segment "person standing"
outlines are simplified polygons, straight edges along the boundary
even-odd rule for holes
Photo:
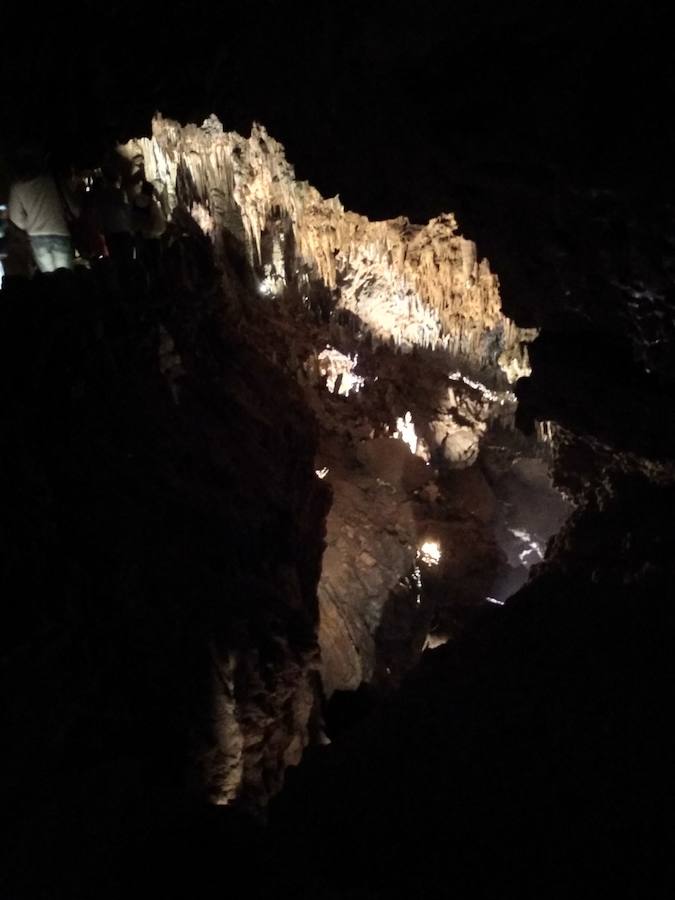
[[[11,186],[8,205],[8,215],[12,223],[28,235],[37,267],[42,272],[52,272],[59,268],[73,269],[74,263],[74,253],[65,211],[63,207],[66,200],[63,191],[57,186],[54,176],[47,171],[46,156],[34,152],[23,154],[17,167],[18,177]]]

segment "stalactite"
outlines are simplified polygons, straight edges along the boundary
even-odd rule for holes
[[[423,226],[414,224],[404,217],[376,222],[344,209],[338,197],[325,199],[309,183],[298,181],[281,145],[256,123],[248,140],[233,132],[226,132],[212,115],[201,128],[191,125],[183,127],[159,116],[153,120],[152,137],[130,142],[121,150],[130,156],[142,152],[146,174],[166,199],[168,213],[182,199],[203,228],[205,209],[216,227],[233,230],[233,220],[239,220],[251,261],[261,268],[272,260],[263,260],[262,236],[269,222],[280,215],[290,222],[298,258],[330,289],[337,292],[338,305],[356,314],[374,337],[393,341],[401,348],[442,346],[480,366],[499,364],[511,380],[529,372],[525,344],[536,336],[536,331],[520,329],[502,314],[498,281],[485,259],[479,260],[475,243],[458,234],[455,215],[444,213]],[[179,198],[178,170],[184,169],[191,195]],[[268,276],[284,275],[270,270]]]

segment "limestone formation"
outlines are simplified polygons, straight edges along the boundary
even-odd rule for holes
[[[247,324],[250,339],[297,378],[318,421],[320,437],[315,472],[331,489],[332,497],[319,587],[321,674],[324,695],[353,690],[366,683],[373,692],[389,691],[418,660],[424,648],[441,636],[456,635],[470,610],[485,603],[502,571],[503,560],[494,540],[494,510],[488,511],[490,490],[473,463],[480,444],[495,428],[509,435],[516,398],[508,391],[491,389],[474,379],[448,369],[448,354],[443,351],[417,351],[405,354],[387,346],[372,346],[336,323],[317,323],[308,311],[259,298]],[[427,539],[438,541],[441,558],[434,570],[424,563],[422,548]]]
[[[437,216],[422,227],[402,218],[376,222],[344,209],[339,197],[325,198],[307,182],[298,181],[282,147],[261,125],[254,125],[249,139],[225,130],[213,116],[200,126],[182,126],[158,116],[153,120],[152,137],[133,141],[120,149],[132,161],[143,164],[146,176],[162,195],[168,213],[180,203],[190,210],[194,219],[222,252],[223,231],[242,240],[260,276],[260,292],[275,295],[292,280],[301,291],[308,292],[308,282],[319,281],[331,294],[336,307],[352,312],[375,338],[408,349],[414,346],[442,347],[480,367],[499,365],[511,381],[529,372],[527,346],[537,331],[521,329],[502,314],[498,280],[485,259],[480,260],[474,243],[459,234],[454,214]]]
[[[255,347],[299,382],[321,432],[315,471],[331,488],[334,502],[327,522],[327,544],[318,588],[320,668],[324,695],[369,683],[388,690],[417,659],[434,626],[453,633],[462,609],[483,602],[502,564],[489,521],[482,521],[436,482],[439,469],[465,469],[475,464],[481,443],[492,426],[512,428],[516,402],[506,383],[529,373],[527,345],[537,332],[521,329],[502,314],[498,280],[473,242],[460,235],[454,214],[443,214],[420,226],[401,218],[376,222],[344,209],[338,197],[326,199],[308,183],[297,181],[281,145],[255,124],[249,138],[226,132],[216,118],[183,127],[159,116],[153,121],[152,137],[135,140],[120,149],[131,167],[153,183],[173,224],[211,244],[222,269],[224,302],[233,305],[232,259],[238,253],[249,273],[234,320]],[[315,693],[307,677],[316,665],[310,654],[295,668],[288,662],[292,655],[282,635],[284,668],[263,686],[255,653],[213,652],[214,742],[205,752],[204,765],[211,798],[225,804],[241,796],[263,800],[280,785],[284,767],[298,761],[307,738]],[[159,362],[172,384],[182,365],[168,333],[162,333]],[[441,563],[436,574],[421,571],[420,545],[436,536]]]

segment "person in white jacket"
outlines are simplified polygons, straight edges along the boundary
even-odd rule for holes
[[[54,177],[44,170],[44,166],[35,165],[23,167],[23,176],[11,185],[8,207],[9,219],[18,227],[28,234],[37,267],[42,272],[51,272],[59,268],[73,269],[74,259],[72,242],[64,208],[66,201],[63,191],[59,189]]]

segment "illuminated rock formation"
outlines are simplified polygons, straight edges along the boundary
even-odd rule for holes
[[[511,422],[516,400],[509,391],[492,391],[470,377],[447,371],[447,354],[431,352],[400,353],[389,347],[373,348],[338,327],[331,327],[331,340],[349,352],[341,354],[333,346],[315,353],[325,342],[326,326],[314,323],[309,315],[287,319],[284,303],[270,305],[260,299],[260,309],[268,311],[263,332],[256,331],[254,340],[281,360],[306,359],[297,376],[319,423],[320,441],[316,463],[317,473],[331,488],[333,500],[327,523],[327,542],[319,585],[321,672],[325,694],[356,689],[364,682],[379,692],[398,684],[402,675],[416,663],[430,633],[456,634],[466,610],[485,602],[499,576],[503,560],[493,539],[493,515],[477,515],[482,488],[490,492],[474,463],[481,440],[503,420]],[[434,574],[422,566],[416,574],[417,552],[428,539],[441,540],[443,557]],[[292,351],[281,346],[284,340],[291,343]],[[352,366],[358,349],[356,376]]]
[[[384,482],[367,469],[361,472],[332,470],[328,477],[333,493],[333,505],[329,518],[319,591],[321,615],[319,637],[322,660],[321,672],[325,692],[328,696],[335,690],[355,690],[363,682],[369,683],[374,679],[379,654],[376,647],[378,632],[390,594],[405,574],[411,572],[415,561],[416,528],[409,502],[399,483]],[[411,458],[406,448],[398,441],[380,439],[400,456]],[[406,591],[408,607],[414,609],[414,597]],[[368,447],[377,442],[366,442],[360,446]]]
[[[526,344],[536,336],[536,330],[522,330],[502,314],[497,277],[491,272],[487,259],[479,260],[475,244],[458,234],[454,215],[443,214],[423,226],[413,224],[403,217],[378,223],[344,209],[338,197],[327,199],[308,183],[297,181],[281,145],[255,124],[249,139],[225,130],[213,116],[200,127],[184,126],[157,116],[153,121],[153,137],[132,141],[122,149],[129,159],[144,163],[145,174],[163,196],[168,212],[180,203],[189,209],[196,221],[222,251],[222,229],[242,239],[261,278],[261,292],[275,294],[291,280],[304,292],[311,281],[319,281],[331,292],[334,304],[354,314],[375,338],[408,349],[414,346],[439,347],[480,367],[499,365],[511,381],[529,372]]]
[[[448,493],[434,485],[439,472],[427,463],[460,470],[476,463],[481,442],[492,426],[512,427],[516,402],[506,383],[529,373],[527,345],[537,332],[521,329],[502,314],[498,280],[473,243],[460,235],[454,215],[445,213],[419,226],[402,217],[377,223],[344,208],[338,197],[326,199],[308,183],[297,181],[281,145],[256,124],[249,138],[225,131],[214,116],[198,127],[155,118],[151,135],[120,148],[133,168],[153,183],[173,221],[206,234],[225,273],[235,250],[246,257],[257,279],[258,304],[242,294],[248,340],[299,382],[319,422],[321,435],[317,470],[334,492],[327,528],[327,544],[319,586],[321,669],[324,693],[357,688],[362,683],[394,684],[421,653],[438,605],[482,603],[501,561],[488,522],[478,522],[467,508],[450,511]],[[242,781],[250,792],[258,790],[262,772],[278,771],[279,753],[267,751],[259,736],[269,729],[279,735],[279,709],[264,723],[257,707],[249,715],[233,696],[231,661],[225,658],[218,663],[216,726],[219,732],[210,769],[215,796],[224,803],[238,795]],[[442,535],[448,554],[441,567],[446,586],[427,604],[416,562],[418,548],[428,530]],[[281,763],[296,762],[302,748],[304,729],[290,722]],[[251,718],[258,723],[252,730],[253,753],[241,724]],[[299,700],[304,722],[311,707],[311,695]],[[229,282],[224,275],[224,292],[231,303]],[[432,482],[427,500],[418,492]],[[245,680],[255,683],[254,665]]]

